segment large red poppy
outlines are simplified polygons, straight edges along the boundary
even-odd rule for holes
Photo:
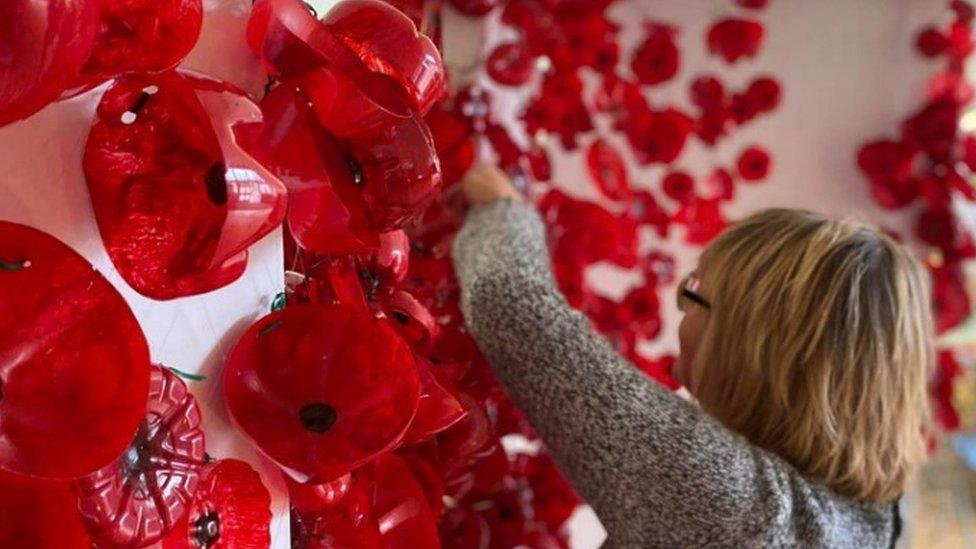
[[[238,140],[253,135],[261,125],[260,110],[244,93],[227,84],[172,71],[156,75],[121,77],[105,94],[98,107],[96,120],[88,139],[83,163],[99,229],[110,257],[124,279],[141,294],[157,299],[170,299],[214,290],[236,280],[246,267],[247,248],[280,224],[286,210],[285,186],[244,150]]]
[[[127,448],[115,462],[78,481],[79,508],[97,545],[142,547],[162,539],[185,516],[198,485],[205,458],[205,442],[201,424],[201,413],[196,400],[181,380],[164,367],[153,367],[150,388],[150,397],[143,420],[135,437]]]
[[[317,306],[292,306],[262,318],[243,335],[231,353],[224,374],[224,393],[231,416],[250,439],[297,480],[318,483],[331,481],[368,462],[400,441],[415,413],[419,394],[419,381],[415,362],[409,348],[386,321],[375,318],[364,309],[347,305]]]
[[[0,221],[0,470],[41,477],[68,478],[83,476],[115,460],[131,441],[142,418],[148,392],[150,364],[147,343],[139,325],[123,298],[85,259],[52,236],[24,225]]]

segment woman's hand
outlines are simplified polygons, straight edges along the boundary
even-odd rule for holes
[[[523,197],[513,185],[507,174],[494,165],[479,163],[471,168],[463,177],[460,185],[464,195],[469,204],[476,205],[492,202],[499,199],[507,198],[522,201]]]

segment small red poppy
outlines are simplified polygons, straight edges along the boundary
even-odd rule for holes
[[[485,63],[488,75],[498,83],[509,86],[520,86],[528,82],[533,73],[535,59],[530,52],[526,43],[519,41],[500,44],[489,54]]]
[[[684,203],[691,199],[694,195],[695,190],[694,179],[685,172],[675,171],[667,174],[662,181],[662,188],[665,194],[676,201]]]
[[[148,400],[145,416],[134,439],[116,462],[78,481],[77,488],[79,494],[78,507],[97,545],[142,547],[162,539],[185,515],[199,484],[205,457],[205,443],[201,423],[201,413],[196,400],[181,380],[167,369],[153,366]]]
[[[750,82],[745,94],[749,101],[754,107],[756,111],[765,113],[773,110],[779,105],[782,93],[780,84],[773,77],[759,77]]]
[[[271,497],[259,474],[248,463],[235,459],[222,459],[206,466],[186,517],[163,541],[163,549],[265,549],[270,546]]]
[[[750,20],[734,18],[726,18],[713,24],[707,32],[707,45],[710,52],[723,58],[726,62],[733,64],[743,58],[753,58],[758,52],[764,36],[764,28],[760,23]]]
[[[754,146],[748,148],[741,153],[737,161],[737,168],[740,176],[747,182],[753,182],[763,179],[767,177],[771,167],[771,160],[769,155],[764,149]]]
[[[704,180],[705,198],[708,198],[723,201],[733,200],[735,194],[735,182],[732,174],[726,169],[720,167],[714,169]]]
[[[624,160],[618,151],[607,141],[603,139],[597,139],[587,148],[586,157],[586,163],[591,180],[596,184],[597,188],[603,195],[612,200],[626,200],[631,194],[630,184]]]
[[[708,75],[698,77],[692,81],[690,88],[690,95],[692,103],[699,107],[704,111],[721,108],[725,98],[725,91],[723,85],[716,77]]]
[[[926,57],[935,57],[940,55],[948,49],[949,45],[948,39],[940,32],[936,29],[932,28],[927,28],[920,32],[917,37],[915,45],[919,52]]]
[[[663,24],[646,23],[647,37],[637,48],[631,61],[631,69],[639,81],[647,85],[656,85],[668,81],[678,73],[679,67],[679,52],[674,40],[676,29]]]

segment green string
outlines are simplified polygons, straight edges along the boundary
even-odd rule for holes
[[[277,293],[271,303],[270,308],[271,312],[275,312],[284,309],[287,305],[287,300],[285,291],[284,292]]]
[[[172,367],[167,367],[168,371],[169,370],[179,377],[189,380],[194,381],[203,381],[207,379],[207,377],[202,375],[188,373]]]

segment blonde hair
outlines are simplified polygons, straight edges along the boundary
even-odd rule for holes
[[[697,272],[712,306],[692,373],[691,389],[705,410],[756,444],[786,459],[809,478],[819,480],[841,495],[860,501],[886,502],[898,498],[925,455],[924,433],[928,426],[927,373],[932,360],[932,328],[927,277],[914,257],[901,245],[865,225],[850,221],[834,221],[806,211],[777,209],[760,212],[731,227],[705,249]]]

